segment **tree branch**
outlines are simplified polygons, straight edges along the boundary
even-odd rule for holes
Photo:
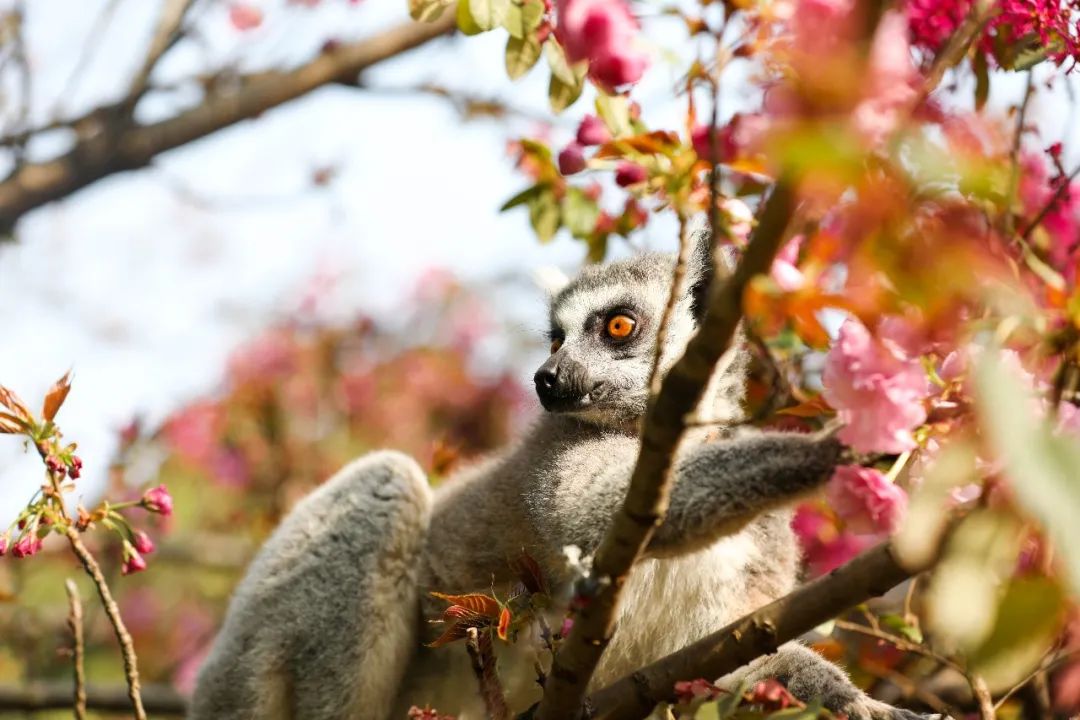
[[[651,399],[645,415],[639,452],[628,493],[594,559],[592,578],[599,586],[576,617],[571,633],[555,657],[536,716],[537,720],[566,720],[580,715],[586,687],[614,631],[614,617],[624,580],[664,516],[669,499],[674,452],[682,436],[688,415],[697,407],[715,365],[729,346],[742,316],[742,294],[752,278],[767,271],[784,238],[794,206],[794,192],[790,179],[780,178],[764,205],[759,224],[734,274],[710,288],[710,300],[700,328],[689,343],[684,354],[664,377],[660,392]]]
[[[487,632],[481,633],[475,628],[469,628],[466,640],[466,647],[474,674],[477,680],[480,694],[486,708],[488,720],[508,720],[511,716],[497,671],[491,633]]]
[[[676,681],[700,678],[719,678],[776,649],[782,644],[798,637],[849,608],[883,594],[923,568],[905,569],[895,558],[888,543],[876,547],[829,574],[811,582],[689,646],[627,676],[597,692],[590,699],[590,720],[636,720],[647,716],[658,703],[675,700],[674,685]]]
[[[55,683],[36,683],[20,687],[0,686],[0,712],[25,712],[30,713],[54,710],[69,710],[72,706],[71,688],[67,682]],[[183,716],[188,708],[184,698],[172,688],[164,685],[152,685],[143,688],[144,703],[148,712],[155,716]],[[92,711],[111,714],[129,712],[131,707],[126,688],[121,686],[100,686],[90,685],[87,689],[86,707]]]
[[[201,104],[174,117],[148,125],[136,125],[126,113],[127,101],[100,108],[65,125],[77,134],[75,146],[68,152],[53,160],[21,166],[0,183],[0,232],[10,231],[22,215],[49,202],[62,198],[111,174],[144,167],[156,156],[300,97],[317,88],[333,82],[354,82],[358,73],[377,63],[398,55],[451,32],[454,26],[454,16],[450,15],[431,24],[408,23],[355,43],[328,48],[306,64],[289,71],[271,71],[241,76],[229,85],[239,89],[214,92]],[[4,138],[0,144],[10,144],[13,138]]]
[[[73,638],[73,654],[72,658],[74,681],[74,715],[77,720],[86,720],[87,700],[85,682],[84,654],[85,650],[83,627],[83,611],[78,589],[74,581],[70,578],[65,581],[65,586],[69,601],[69,617],[68,622]]]

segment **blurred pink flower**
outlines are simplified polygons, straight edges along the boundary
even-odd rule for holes
[[[611,140],[611,135],[603,121],[591,114],[586,114],[579,125],[576,135],[576,140],[580,145],[585,146],[601,145]]]
[[[629,162],[621,162],[616,166],[615,177],[615,183],[621,187],[625,187],[642,182],[647,179],[647,173],[644,167],[635,163]]]
[[[783,291],[792,292],[804,286],[806,282],[805,276],[797,266],[800,249],[803,239],[803,235],[795,235],[781,249],[775,257],[770,270],[770,276]]]
[[[824,574],[847,562],[875,543],[876,539],[872,536],[860,536],[839,529],[830,515],[813,503],[799,505],[792,520],[791,526],[799,541],[804,553],[809,573],[813,576]]]
[[[0,536],[0,557],[6,554],[9,548],[10,544],[10,539],[6,533]]]
[[[229,6],[229,20],[231,24],[235,29],[243,32],[255,29],[261,25],[263,21],[263,12],[258,8],[251,4],[242,2],[235,2]]]
[[[828,353],[823,374],[824,398],[837,410],[839,419],[846,424],[839,434],[841,440],[860,452],[903,452],[916,446],[911,430],[924,422],[927,415],[922,401],[928,396],[929,384],[919,360],[896,355],[874,338],[858,320],[850,318],[842,325],[838,339]]]
[[[43,545],[43,541],[36,534],[33,530],[31,530],[14,543],[12,550],[12,556],[16,558],[20,558],[32,556],[41,550]]]
[[[796,0],[791,21],[796,51],[810,57],[829,57],[836,49],[836,43],[849,29],[855,7],[855,0]]]
[[[568,144],[558,155],[558,165],[560,173],[566,176],[575,174],[585,169],[586,163],[582,144],[576,141]]]
[[[565,49],[568,60],[573,63],[588,59],[590,77],[600,85],[610,90],[638,82],[648,65],[648,57],[636,47],[639,27],[625,0],[557,0],[558,25],[556,29],[556,37]]]
[[[907,508],[907,496],[903,489],[888,481],[882,473],[875,469],[857,466],[841,466],[836,468],[826,490],[830,505],[844,522],[846,527],[856,533],[891,533],[896,530]]]
[[[288,329],[275,328],[249,341],[233,352],[228,361],[228,376],[231,384],[238,385],[254,381],[266,382],[285,377],[294,371],[296,364],[296,344],[292,333]]]
[[[853,121],[856,131],[872,146],[879,146],[895,130],[903,113],[914,100],[917,94],[915,87],[918,75],[912,62],[905,18],[899,11],[889,11],[883,16],[876,31],[870,54],[868,74],[863,98],[853,110]]]
[[[143,571],[147,568],[147,564],[138,552],[133,549],[125,554],[125,558],[120,572],[125,575]]]
[[[171,448],[184,459],[192,463],[201,464],[208,462],[215,450],[223,421],[223,412],[217,404],[207,401],[200,401],[187,406],[169,418],[164,427],[164,435]]]

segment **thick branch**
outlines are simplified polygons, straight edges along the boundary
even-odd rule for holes
[[[785,596],[691,645],[621,679],[590,697],[590,720],[636,720],[646,717],[658,703],[674,699],[675,681],[700,678],[713,679],[719,678],[776,649],[782,644],[798,637],[853,606],[883,594],[923,568],[905,569],[895,559],[888,544],[883,544],[867,552],[829,574],[813,581]]]
[[[665,515],[669,497],[674,453],[686,426],[686,419],[698,405],[713,369],[730,344],[742,316],[742,296],[751,278],[768,271],[782,241],[794,207],[794,195],[790,180],[780,179],[765,204],[756,231],[735,273],[721,283],[714,283],[706,315],[683,355],[665,376],[659,393],[652,398],[645,416],[639,452],[628,493],[594,560],[593,576],[599,583],[597,591],[577,616],[571,633],[555,658],[537,714],[537,720],[565,720],[579,716],[585,689],[614,630],[614,615],[627,574]]]
[[[36,683],[26,686],[0,686],[0,713],[13,712],[40,712],[52,710],[69,710],[72,706],[71,688],[68,683]],[[147,711],[154,716],[183,716],[186,712],[186,700],[170,687],[162,685],[151,685],[143,688],[143,699]],[[92,711],[114,714],[129,712],[131,707],[126,688],[121,686],[100,686],[90,685],[87,689],[86,707]]]
[[[235,84],[239,89],[213,92],[203,103],[172,118],[148,125],[137,125],[130,120],[123,103],[116,106],[101,108],[67,125],[79,135],[75,147],[54,160],[22,166],[0,184],[0,231],[9,230],[20,217],[34,208],[64,197],[108,175],[145,166],[156,156],[300,97],[317,88],[333,82],[355,82],[357,74],[375,64],[410,50],[451,31],[454,25],[453,14],[431,24],[409,23],[355,43],[331,47],[306,64],[287,72],[267,72],[239,77]]]

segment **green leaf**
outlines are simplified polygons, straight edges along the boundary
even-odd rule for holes
[[[898,634],[914,643],[921,644],[923,640],[923,636],[921,630],[916,626],[907,623],[902,616],[894,614],[886,614],[880,618],[881,623]]]
[[[524,39],[532,35],[542,22],[544,11],[543,0],[510,0],[507,6],[503,25],[514,38]]]
[[[976,110],[981,110],[986,104],[990,90],[989,69],[985,53],[981,52],[976,52],[972,65],[976,80],[974,98]]]
[[[547,186],[543,184],[537,184],[525,189],[512,197],[503,204],[499,209],[500,213],[529,202],[534,197],[538,195],[544,191]]]
[[[538,62],[541,52],[541,46],[534,36],[529,36],[522,39],[511,35],[508,39],[505,51],[505,65],[508,76],[515,80],[525,75]]]
[[[587,63],[579,63],[575,66],[570,65],[561,46],[552,37],[544,45],[544,53],[553,76],[558,78],[565,84],[569,85],[580,84],[584,77],[587,67]]]
[[[560,212],[559,205],[554,193],[548,188],[544,188],[544,191],[529,199],[528,202],[530,221],[533,228],[541,242],[548,242],[553,238],[559,227],[560,221]]]
[[[1073,437],[1055,434],[1049,423],[1036,417],[1039,402],[1022,386],[1019,378],[1004,367],[995,349],[985,351],[976,369],[979,417],[993,448],[1000,453],[1012,482],[1011,487],[1021,504],[1041,521],[1062,558],[1073,592],[1080,593],[1080,523],[1076,522],[1076,512],[1080,505],[1080,443]]]
[[[599,212],[599,208],[596,202],[592,200],[578,187],[569,186],[561,204],[562,222],[575,238],[583,239],[588,238],[594,229]]]
[[[453,4],[454,0],[409,0],[409,12],[411,17],[415,20],[423,22],[432,22],[438,19],[449,6]]]
[[[613,96],[605,93],[599,93],[595,101],[595,106],[598,116],[606,125],[613,137],[617,137],[634,134],[630,116],[630,101],[628,96],[618,95]]]
[[[459,0],[457,4],[456,22],[459,29],[464,35],[476,35],[484,31],[472,14],[471,3],[467,0]]]
[[[477,26],[482,31],[488,31],[500,26],[505,22],[507,12],[510,4],[510,0],[459,0],[460,3],[467,3],[469,13]]]
[[[549,102],[552,109],[555,113],[560,113],[572,105],[581,95],[583,88],[583,82],[579,81],[575,84],[567,84],[560,77],[553,73],[550,79],[548,92]]]
[[[1010,582],[1000,603],[993,630],[983,644],[970,654],[969,659],[975,671],[982,675],[992,692],[1007,689],[1029,674],[1051,647],[1060,629],[1065,607],[1065,596],[1057,583],[1046,577],[1035,576],[1015,579]]]

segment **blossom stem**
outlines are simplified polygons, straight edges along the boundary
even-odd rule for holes
[[[128,688],[128,695],[133,707],[133,715],[136,720],[147,720],[141,697],[139,674],[137,664],[137,658],[132,639],[121,617],[119,610],[98,564],[92,555],[82,542],[78,532],[70,525],[65,529],[65,534],[75,554],[94,583],[121,648]]]

